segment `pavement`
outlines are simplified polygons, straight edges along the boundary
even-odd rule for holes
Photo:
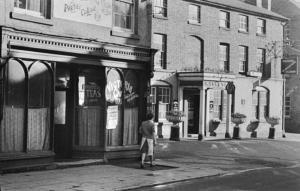
[[[285,167],[300,166],[300,134],[286,134],[286,138],[280,138],[272,140],[268,139],[217,140],[200,141],[188,139],[183,139],[180,141],[172,141],[160,139],[155,149],[155,166],[151,167],[147,164],[145,169],[139,169],[139,161],[121,161],[104,163],[100,160],[84,160],[69,162],[56,162],[57,169],[4,174],[0,175],[0,183],[1,191],[13,190],[18,191],[25,191],[29,190],[34,191],[79,191],[114,190],[133,190],[137,188],[143,188],[162,185],[186,180],[232,174],[236,174],[257,169],[280,168]]]

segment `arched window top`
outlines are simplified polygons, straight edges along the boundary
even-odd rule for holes
[[[266,88],[262,86],[258,86],[254,88],[253,91],[267,92],[268,92],[270,91]]]
[[[107,78],[107,82],[106,89],[105,93],[107,102],[111,103],[112,104],[121,104],[122,102],[122,90],[123,88],[122,77],[119,71],[115,69],[112,69],[108,71]]]
[[[151,81],[151,86],[160,86],[171,87],[171,83],[170,85],[168,82],[160,80],[154,80],[156,81]]]

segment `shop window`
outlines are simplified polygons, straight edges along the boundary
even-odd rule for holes
[[[219,49],[219,69],[224,72],[229,72],[229,44],[221,43],[220,42]]]
[[[114,27],[131,31],[135,30],[134,29],[134,5],[133,0],[115,0],[114,3],[113,9],[114,23]]]
[[[138,75],[135,71],[129,70],[125,70],[124,69],[122,73],[115,69],[108,69],[107,78],[107,83],[105,91],[106,100],[107,104],[107,117],[106,121],[107,137],[107,146],[137,145],[138,143],[139,102],[140,95],[139,92]]]
[[[285,96],[285,117],[290,118],[291,116],[291,97],[287,96],[286,98]]]
[[[239,31],[246,32],[248,32],[249,28],[249,17],[245,15],[239,15]]]
[[[222,120],[226,120],[227,102],[227,93],[225,90],[211,89],[213,90],[209,90],[209,98],[210,96],[209,104],[210,118],[213,118]]]
[[[248,47],[244,46],[239,46],[239,61],[240,59],[239,66],[239,72],[241,73],[245,73],[247,72],[248,64]]]
[[[28,125],[27,150],[49,150],[50,146],[50,111],[51,99],[50,101],[51,95],[51,74],[45,64],[39,62],[29,63],[28,61],[29,75],[29,93],[28,116]]]
[[[25,107],[26,98],[25,94],[26,90],[25,72],[20,63],[14,60],[10,60],[6,66],[6,82],[7,80],[5,91],[3,109],[3,114],[1,126],[0,130],[1,140],[0,148],[1,152],[22,152],[24,145],[23,146],[24,140],[24,116],[26,108]],[[3,90],[3,86],[1,86],[1,93]],[[1,72],[1,76],[3,75]]]
[[[75,146],[99,146],[101,143],[101,130],[103,122],[104,108],[104,70],[97,68],[87,68],[78,68],[77,91],[77,99],[76,118],[77,122],[75,132]]]
[[[25,14],[37,17],[47,17],[47,11],[50,5],[50,0],[14,0],[14,12]]]
[[[261,120],[265,120],[265,117],[269,116],[269,95],[268,91],[264,88],[260,87],[256,88],[252,93],[252,117],[261,121]]]
[[[230,28],[230,13],[225,11],[220,11],[219,14],[219,26],[223,28]]]
[[[154,0],[153,12],[154,16],[168,17],[167,16],[167,0]]]
[[[200,23],[201,21],[201,7],[196,5],[189,5],[189,13],[188,11],[189,21],[191,23]]]
[[[138,144],[138,128],[139,98],[138,81],[137,74],[134,72],[129,70],[125,70],[124,73],[125,84],[124,85],[124,138],[123,145],[131,145]]]
[[[153,34],[153,41],[154,47],[158,49],[157,53],[155,54],[154,61],[154,67],[157,69],[167,69],[167,64],[166,66],[167,59],[166,61],[167,55],[167,36],[163,34]]]
[[[107,113],[106,128],[108,133],[107,134],[107,145],[110,146],[121,146],[123,141],[122,128],[122,100],[123,94],[122,96],[123,83],[121,77],[121,75],[118,70],[112,69],[108,71],[107,78],[107,83],[105,92],[107,104]]]

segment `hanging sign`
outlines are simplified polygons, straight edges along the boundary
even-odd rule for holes
[[[297,66],[298,60],[296,56],[292,57],[290,57],[286,59],[282,59],[282,74],[297,74],[298,72],[298,68]]]

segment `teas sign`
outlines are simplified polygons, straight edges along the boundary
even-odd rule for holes
[[[79,94],[79,105],[84,106],[82,105],[89,106],[93,106],[100,105],[100,101],[102,96],[101,91],[101,89],[99,85],[93,82],[87,82],[86,84],[82,77],[81,79],[79,76],[78,90]]]
[[[59,18],[77,21],[77,22],[81,22],[91,24],[100,25],[106,27],[111,27],[112,23],[112,0],[54,0],[54,17]]]

